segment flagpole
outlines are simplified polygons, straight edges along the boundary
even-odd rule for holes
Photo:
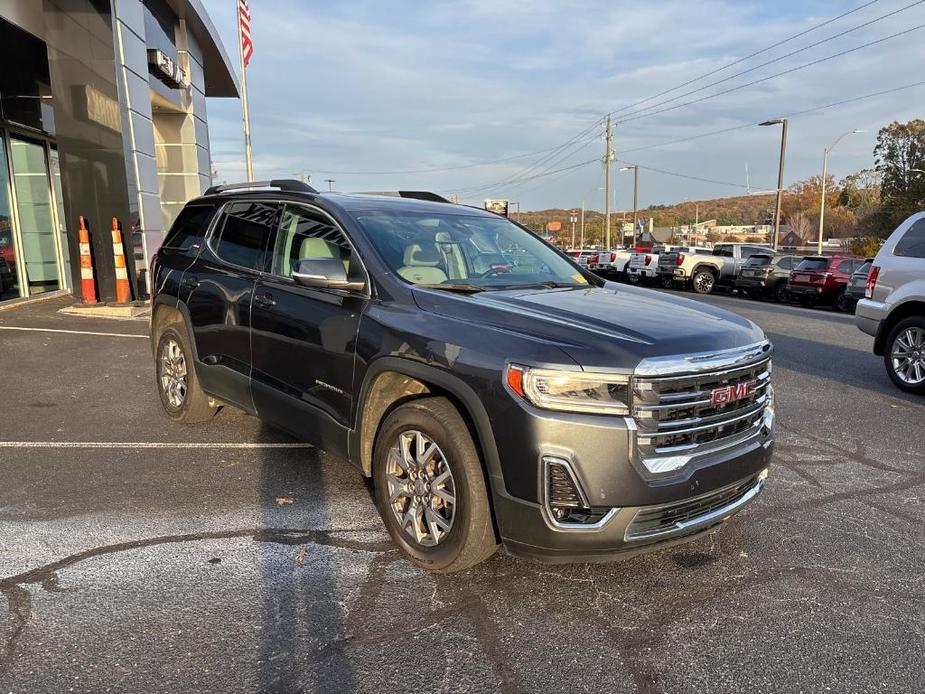
[[[245,59],[244,50],[244,42],[240,0],[235,0],[237,9],[240,68],[241,92],[243,119],[243,127],[245,148],[246,174],[248,183],[254,180],[253,170],[251,136]]]

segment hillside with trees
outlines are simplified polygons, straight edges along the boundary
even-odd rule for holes
[[[903,220],[914,212],[925,210],[925,120],[916,119],[907,123],[895,122],[881,129],[873,152],[874,167],[856,172],[839,181],[830,176],[826,180],[826,211],[823,238],[853,238],[858,252],[870,253]],[[719,225],[740,225],[767,224],[773,221],[775,195],[761,194],[682,202],[672,205],[655,205],[637,212],[641,219],[653,218],[655,227],[683,226],[714,218]],[[782,224],[791,228],[806,240],[818,237],[819,212],[821,200],[821,175],[792,184],[785,192],[782,202]],[[554,235],[566,245],[571,238],[570,216],[578,210],[548,209],[519,213],[517,220],[537,232],[544,231],[548,222],[560,222],[563,228]],[[595,210],[585,210],[585,240],[588,245],[602,242],[603,234],[603,213]],[[621,221],[632,221],[632,211],[620,210],[613,213],[612,228],[616,229]]]

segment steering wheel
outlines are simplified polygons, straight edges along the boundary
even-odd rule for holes
[[[495,264],[490,267],[490,269],[480,275],[479,278],[486,278],[511,272],[511,266],[504,264]]]

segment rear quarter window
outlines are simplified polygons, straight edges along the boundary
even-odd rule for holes
[[[925,258],[925,218],[914,223],[898,242],[894,251],[894,255],[899,256],[921,258]]]
[[[805,258],[794,268],[798,271],[823,271],[827,269],[829,261],[825,258]]]
[[[187,250],[196,244],[201,244],[216,209],[216,204],[204,204],[202,205],[190,205],[185,207],[176,218],[162,245],[166,248],[181,250]]]

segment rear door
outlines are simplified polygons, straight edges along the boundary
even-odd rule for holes
[[[356,342],[361,316],[367,304],[369,281],[358,257],[343,230],[324,212],[309,205],[287,204],[282,214],[268,269],[257,281],[251,317],[253,354],[252,389],[255,407],[260,416],[288,430],[298,437],[339,455],[346,455],[347,431],[351,424],[354,401],[353,378]],[[362,279],[368,286],[363,292],[307,287],[296,283],[291,276],[300,258],[332,258],[342,259],[350,279]]]
[[[258,274],[263,270],[267,244],[278,219],[279,205],[273,202],[240,201],[227,204],[196,261],[183,275],[181,298],[188,306],[198,358],[202,365],[196,369],[203,389],[214,396],[232,403],[250,412],[254,410],[250,387],[251,352],[250,339],[251,303]]]

